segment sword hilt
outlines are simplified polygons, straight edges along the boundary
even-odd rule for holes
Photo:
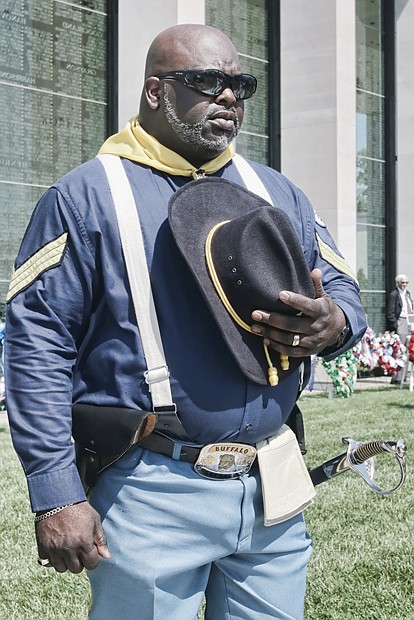
[[[405,481],[406,477],[406,464],[405,460],[406,446],[403,440],[393,441],[382,441],[360,442],[355,441],[349,438],[342,438],[343,443],[348,444],[347,460],[352,470],[359,474],[370,487],[375,491],[384,495],[390,494],[400,488]],[[389,453],[395,456],[400,469],[400,479],[398,483],[390,489],[382,489],[373,482],[374,466],[373,458],[383,453]]]
[[[361,464],[368,459],[372,457],[377,456],[385,452],[394,453],[402,457],[406,454],[406,447],[403,441],[399,440],[400,441],[374,441],[363,443],[350,451],[352,452],[348,455],[353,463],[357,464]],[[349,443],[349,438],[344,438],[343,443]]]

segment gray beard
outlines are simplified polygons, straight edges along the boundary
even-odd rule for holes
[[[164,85],[163,98],[166,118],[173,131],[182,142],[190,145],[202,151],[209,152],[213,158],[222,152],[228,147],[239,132],[240,125],[237,117],[235,128],[234,135],[230,136],[223,134],[213,139],[207,139],[202,134],[203,128],[207,119],[209,118],[211,112],[206,113],[204,117],[197,123],[193,124],[185,123],[179,119],[173,106],[168,96],[167,90]]]

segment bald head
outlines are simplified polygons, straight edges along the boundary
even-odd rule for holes
[[[223,32],[211,26],[196,24],[183,24],[168,28],[160,33],[153,41],[148,51],[145,70],[145,79],[153,75],[167,71],[186,68],[205,68],[207,59],[211,63],[206,66],[213,66],[219,68],[236,58],[238,63],[237,52],[232,42]],[[240,70],[240,64],[237,69]]]

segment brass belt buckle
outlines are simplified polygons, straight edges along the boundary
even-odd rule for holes
[[[213,479],[226,479],[239,478],[244,474],[248,473],[256,457],[257,452],[255,447],[246,444],[236,443],[218,443],[214,444],[209,444],[203,447],[194,466],[195,471],[201,476]]]

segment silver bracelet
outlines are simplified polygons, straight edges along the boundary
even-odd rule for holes
[[[40,515],[36,516],[35,515],[34,521],[35,523],[48,518],[60,512],[66,508],[75,505],[73,504],[67,504],[50,510]]]

